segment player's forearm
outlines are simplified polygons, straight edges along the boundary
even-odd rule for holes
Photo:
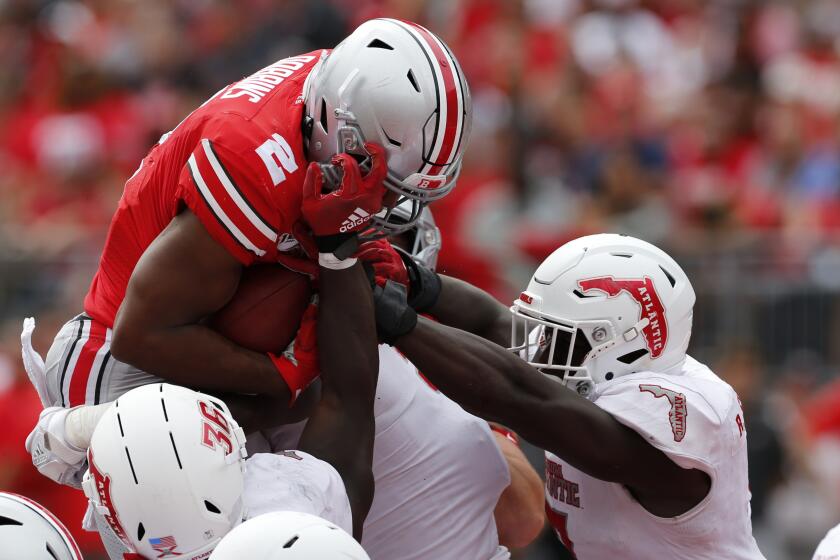
[[[534,444],[557,454],[585,472],[606,480],[614,480],[622,474],[623,466],[616,459],[616,452],[631,461],[636,448],[631,440],[634,432],[621,425],[606,412],[546,377],[515,355],[497,345],[471,334],[421,318],[413,331],[398,340],[397,346],[440,390],[473,414],[509,427]],[[580,439],[578,431],[569,427],[586,425],[591,437]]]
[[[516,418],[515,407],[511,406],[511,395],[518,395],[519,400],[527,400],[527,395],[534,391],[531,377],[535,373],[530,366],[503,348],[473,334],[437,323],[421,317],[413,331],[397,341],[397,346],[415,366],[448,396],[473,413],[486,419],[501,423],[521,431],[514,423],[522,419]]]
[[[374,487],[372,470],[373,444],[375,428],[373,410],[379,366],[377,341],[372,298],[368,280],[360,264],[345,270],[332,270],[321,267],[319,281],[318,352],[323,387],[321,401],[311,417],[300,443],[302,449],[332,464],[342,476],[353,513],[354,536],[361,540],[362,528],[373,499]]]
[[[506,346],[510,343],[511,321],[511,314],[507,308],[486,292],[466,282],[440,274],[441,284],[441,290],[438,300],[429,312],[437,320],[446,325],[475,334],[502,346]]]
[[[499,433],[493,432],[497,443],[509,467],[511,482],[501,495],[494,511],[494,515],[501,544],[510,548],[521,548],[527,546],[538,536],[544,525],[544,505],[543,484],[541,479],[517,445]]]
[[[372,503],[374,492],[374,481],[372,469],[374,422],[372,411],[366,415],[361,415],[347,408],[341,399],[330,393],[325,393],[309,419],[299,442],[298,448],[331,464],[341,476],[351,508],[353,520],[353,536],[361,541],[363,525]]]
[[[326,390],[343,397],[363,410],[369,410],[373,403],[378,375],[378,347],[373,309],[373,300],[369,282],[360,263],[346,270],[333,270],[321,268],[319,280],[318,339],[321,376]]]
[[[248,350],[233,343],[212,330],[199,324],[156,329],[134,329],[127,325],[115,329],[112,351],[115,358],[150,374],[158,376],[172,383],[209,391],[214,391],[265,394],[288,401],[290,396],[288,387],[267,355]]]

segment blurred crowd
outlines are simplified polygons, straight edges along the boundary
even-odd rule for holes
[[[41,406],[20,370],[17,336],[22,316],[37,313],[36,347],[45,352],[59,324],[79,311],[123,183],[152,144],[216,90],[282,57],[334,45],[361,21],[380,15],[423,22],[450,44],[468,76],[474,103],[472,138],[458,189],[433,208],[445,240],[439,268],[510,300],[538,262],[564,241],[583,234],[606,231],[633,234],[671,250],[693,279],[699,296],[692,352],[713,365],[740,392],[750,433],[753,506],[758,540],[770,560],[807,558],[824,531],[840,520],[840,384],[831,382],[838,370],[840,255],[840,1],[819,0],[0,0],[0,415],[10,427],[0,438],[0,488],[17,488],[67,515],[74,530],[81,506],[78,494],[59,492],[38,478],[20,444]],[[556,552],[534,550],[520,558],[557,558]]]

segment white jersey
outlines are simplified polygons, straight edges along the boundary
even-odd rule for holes
[[[597,385],[594,402],[622,423],[636,431],[681,467],[701,469],[711,477],[712,485],[708,496],[690,511],[673,518],[659,518],[645,510],[622,485],[596,479],[581,472],[551,453],[546,453],[546,496],[548,517],[558,537],[578,560],[597,560],[608,558],[644,559],[659,558],[694,560],[758,560],[763,558],[752,535],[748,486],[746,435],[740,403],[734,390],[704,365],[689,357],[677,375],[648,372],[636,373]]]
[[[383,403],[377,413],[373,465],[376,488],[373,503],[365,523],[362,543],[372,560],[485,560],[510,557],[505,548],[500,548],[493,513],[500,494],[511,483],[508,467],[486,422],[472,415],[428,385],[411,363],[391,347],[380,346],[380,382],[376,400]],[[396,407],[385,406],[389,403],[399,403]]]
[[[429,386],[411,363],[392,347],[381,345],[379,352],[380,368],[374,410],[376,431],[372,466],[375,482],[374,500],[365,522],[362,544],[372,560],[483,560],[509,558],[507,550],[499,545],[493,513],[500,494],[511,483],[508,467],[486,422],[466,412],[459,406]],[[278,429],[268,436],[273,449],[294,447],[301,426]]]
[[[829,531],[818,546],[812,560],[840,560],[840,524]]]
[[[258,453],[246,460],[243,498],[246,520],[268,512],[290,511],[313,514],[326,520],[353,534],[351,508],[344,484],[339,474],[333,466],[304,452],[295,450],[276,453]]]

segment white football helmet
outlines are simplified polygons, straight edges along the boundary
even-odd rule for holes
[[[436,268],[438,256],[442,245],[440,231],[436,224],[430,209],[425,206],[410,229],[400,234],[408,237],[408,251],[412,258],[420,264],[433,270]],[[392,214],[395,219],[400,220],[411,221],[411,204],[404,202],[394,208]]]
[[[209,560],[370,560],[363,548],[353,537],[337,526],[317,516],[299,512],[285,511],[264,514],[251,519],[232,530],[219,544],[211,555]]]
[[[374,19],[364,23],[329,53],[325,51],[305,83],[307,148],[309,160],[327,163],[335,153],[345,152],[364,157],[368,155],[363,145],[366,140],[377,143],[386,148],[388,168],[385,186],[399,195],[397,203],[407,200],[411,203],[410,223],[416,220],[424,204],[445,196],[454,187],[471,127],[472,109],[469,89],[459,64],[445,43],[422,26],[398,19]],[[372,220],[374,227],[388,234],[407,229],[406,224],[391,220],[390,212],[386,210]]]
[[[95,429],[88,452],[89,468],[83,479],[83,489],[92,506],[129,550],[149,559],[179,555],[187,558],[206,557],[224,535],[243,520],[242,499],[246,451],[244,434],[223,402],[213,397],[174,385],[159,383],[136,388],[121,396],[104,414]]]
[[[639,371],[666,371],[684,362],[691,332],[695,293],[688,278],[680,266],[663,251],[646,242],[632,237],[613,234],[598,234],[575,239],[559,248],[543,262],[534,274],[527,288],[513,304],[512,350],[517,351],[535,367],[585,396],[591,396],[594,384]]]
[[[23,496],[7,492],[0,492],[0,560],[82,560],[82,556],[73,538],[67,529],[54,515],[41,505]]]

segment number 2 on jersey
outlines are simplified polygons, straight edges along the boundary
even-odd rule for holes
[[[255,150],[264,163],[271,177],[274,187],[285,180],[286,172],[292,173],[298,169],[298,165],[295,161],[292,149],[288,143],[281,135],[275,133]]]

